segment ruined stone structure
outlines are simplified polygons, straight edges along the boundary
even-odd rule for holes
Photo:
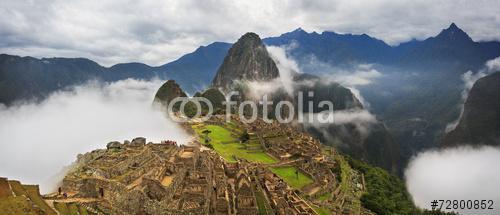
[[[245,129],[251,137],[252,147],[241,144],[248,152],[259,151],[274,157],[277,162],[268,164],[261,164],[234,157],[236,161],[227,162],[216,150],[203,147],[195,140],[189,145],[179,145],[174,141],[166,140],[159,143],[146,143],[146,139],[141,137],[124,143],[110,142],[105,149],[96,150],[79,156],[74,168],[65,176],[61,189],[65,196],[55,197],[67,201],[84,202],[94,211],[111,214],[256,214],[264,212],[268,214],[317,214],[314,208],[326,205],[313,200],[317,196],[332,193],[333,207],[326,207],[332,211],[346,212],[343,207],[347,201],[338,185],[338,176],[332,171],[338,165],[332,157],[336,152],[332,150],[325,154],[317,140],[286,125],[276,123],[268,124],[260,120],[246,124],[231,116],[231,126],[227,126],[222,116],[213,116],[206,124],[223,127],[235,135]],[[288,167],[293,168],[313,181],[299,188],[293,187],[282,178],[271,171],[271,168]],[[192,134],[197,135],[190,127],[189,122],[183,125]],[[357,176],[360,186],[364,189],[363,179]]]

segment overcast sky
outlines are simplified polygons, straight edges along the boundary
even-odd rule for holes
[[[239,36],[251,30],[264,37],[275,36],[301,27],[307,31],[333,31],[343,33],[368,34],[383,40],[390,44],[394,44],[414,38],[421,39],[434,35],[453,22],[466,31],[475,40],[500,40],[500,3],[496,0],[430,0],[392,1],[388,0],[302,1],[282,0],[278,1],[260,0],[245,1],[193,0],[158,0],[135,1],[101,0],[69,1],[65,0],[23,1],[0,0],[0,53],[4,53],[40,57],[86,57],[108,66],[121,62],[142,62],[152,65],[159,65],[176,59],[186,53],[191,52],[201,45],[207,45],[214,41],[234,42]]]

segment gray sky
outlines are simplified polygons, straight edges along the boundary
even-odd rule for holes
[[[95,0],[69,1],[65,0],[19,1],[0,0],[0,53],[45,57],[61,56],[66,57],[86,57],[108,66],[121,62],[142,62],[152,65],[159,65],[176,59],[184,54],[192,51],[201,45],[206,45],[214,41],[232,42],[245,32],[254,31],[263,37],[274,36],[301,27],[307,31],[333,31],[343,33],[368,34],[383,40],[390,44],[394,44],[414,38],[421,39],[434,35],[453,22],[466,31],[474,40],[500,40],[500,3],[496,0],[479,0],[475,1],[457,0],[416,0],[408,1],[372,0],[368,1],[352,0],[339,1],[333,0],[304,1],[282,0],[277,1],[259,0],[248,1],[190,0],[163,0],[127,1],[119,0],[99,1]]]

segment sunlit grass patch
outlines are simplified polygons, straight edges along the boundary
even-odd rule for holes
[[[291,166],[286,166],[288,167],[274,167],[270,168],[273,173],[274,173],[284,180],[288,185],[297,189],[300,189],[305,186],[309,184],[313,183],[313,181],[310,177],[306,175],[301,171],[295,167]]]

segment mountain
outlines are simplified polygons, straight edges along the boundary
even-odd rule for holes
[[[279,76],[279,72],[275,63],[268,54],[267,50],[258,35],[254,33],[246,33],[230,48],[222,64],[219,68],[212,82],[212,86],[227,90],[233,85],[235,80],[261,81],[265,81],[273,79]]]
[[[104,77],[106,69],[94,62],[83,58],[46,58],[38,59],[30,57],[21,57],[2,54],[0,57],[0,103],[9,104],[14,101],[22,99],[27,99],[42,98],[52,92],[63,88],[70,85],[80,84],[87,80],[94,79],[100,79]]]
[[[300,28],[291,32],[283,34],[277,37],[270,37],[263,40],[267,45],[278,46],[284,46],[292,44],[292,48],[290,51],[291,56],[303,64],[310,60],[311,56],[315,57],[319,61],[337,65],[346,65],[356,63],[360,63],[383,62],[387,61],[391,51],[391,47],[382,41],[364,34],[360,35],[346,34],[338,34],[334,32],[330,32],[326,31],[319,34],[315,32],[309,33]]]
[[[395,47],[395,51],[397,54],[397,61],[393,63],[406,67],[433,70],[445,68],[455,68],[466,67],[460,69],[474,69],[483,65],[485,61],[491,58],[491,54],[487,54],[480,42],[474,42],[463,30],[453,23],[447,28],[442,30],[437,36],[429,38],[423,41],[415,41],[407,43],[404,43],[397,47]],[[497,49],[496,54],[492,52],[492,55],[500,56],[500,51]],[[425,65],[421,63],[425,61]]]
[[[334,146],[341,151],[356,158],[384,168],[394,173],[398,172],[399,148],[392,138],[383,124],[375,119],[360,128],[354,121],[340,124],[331,123],[318,126],[312,125],[308,122],[302,125],[304,129],[327,145]],[[279,77],[279,72],[274,62],[270,57],[258,36],[253,33],[246,33],[230,49],[214,78],[213,85],[226,91],[233,90],[238,90],[241,96],[239,102],[256,99],[250,95],[254,95],[255,86],[247,86],[246,81],[255,81],[262,85],[272,84],[276,86],[275,79]],[[264,92],[273,103],[272,107],[268,111],[268,118],[276,119],[276,106],[279,102],[287,101],[294,105],[294,110],[302,111],[306,114],[317,114],[328,109],[313,106],[310,110],[308,103],[318,104],[329,100],[334,106],[334,111],[363,111],[363,106],[350,90],[335,82],[325,81],[319,76],[307,74],[293,74],[293,92],[286,92],[279,86],[273,90]],[[299,109],[298,92],[306,94],[313,93],[312,98],[302,99],[304,110]],[[280,115],[285,116],[288,112],[281,109]],[[263,114],[262,109],[258,108],[258,113]]]
[[[484,77],[476,81],[471,89],[464,105],[463,113],[458,124],[455,129],[448,133],[443,139],[441,143],[444,147],[463,145],[481,146],[482,145],[492,145],[496,146],[500,145],[500,76],[500,72],[497,72]]]
[[[174,99],[178,97],[187,97],[186,93],[182,90],[180,86],[173,80],[169,80],[163,84],[158,90],[154,98],[154,102],[158,102],[167,105]]]
[[[315,96],[311,99],[304,99],[303,105],[305,113],[319,113],[328,109],[322,108],[317,108],[309,109],[307,104],[310,100],[315,104],[325,101],[331,101],[334,105],[334,109],[338,114],[337,118],[334,117],[334,123],[314,124],[306,123],[302,126],[306,131],[326,145],[333,146],[340,151],[356,159],[364,161],[376,166],[381,167],[392,173],[398,173],[400,167],[400,147],[394,140],[382,121],[378,120],[367,111],[356,97],[350,90],[335,82],[323,82],[321,78],[313,75],[305,74],[300,74],[294,79],[297,83],[295,87],[298,92],[313,92]],[[370,120],[358,120],[366,116],[374,118]],[[347,119],[346,123],[339,122],[335,123],[337,119],[341,121]]]
[[[225,110],[225,105],[223,104],[226,100],[225,96],[224,95],[219,89],[213,87],[206,90],[197,97],[202,97],[208,99],[211,103],[213,106],[215,112],[223,110],[224,112]]]
[[[400,68],[405,70],[430,71],[440,70],[455,73],[477,68],[487,60],[500,56],[500,42],[474,42],[456,24],[452,24],[438,35],[422,41],[413,40],[396,46],[390,46],[378,39],[365,35],[341,34],[326,31],[320,34],[314,32],[308,33],[300,29],[274,37],[266,38],[262,41],[267,45],[277,46],[294,44],[288,54],[298,61],[302,71],[308,73],[317,73],[323,70],[311,65],[316,60],[331,66],[345,66],[361,63],[372,63]],[[217,71],[232,44],[219,42],[215,42],[206,46],[201,46],[193,52],[185,55],[176,60],[158,67],[153,67],[140,63],[130,63],[118,64],[108,68],[101,66],[91,60],[80,58],[46,58],[38,59],[30,57],[23,57],[1,54],[0,59],[0,103],[9,104],[17,100],[23,99],[42,98],[53,91],[84,82],[90,79],[99,79],[110,81],[128,78],[149,79],[153,77],[176,80],[188,94],[193,94],[211,85],[210,81]]]
[[[390,46],[383,41],[369,36],[365,34],[358,35],[348,34],[339,34],[334,32],[326,31],[320,34],[316,32],[308,33],[300,28],[288,33],[283,34],[277,37],[271,37],[263,39],[265,45],[280,46],[287,46],[291,45],[289,52],[290,56],[297,60],[304,72],[314,73],[319,71],[314,71],[317,67],[310,68],[305,66],[311,63],[325,63],[331,66],[340,67],[347,67],[357,64],[377,64],[400,67],[407,69],[415,69],[433,71],[439,70],[462,69],[468,70],[477,68],[483,65],[489,59],[500,56],[500,42],[475,42],[461,29],[454,22],[447,28],[442,30],[437,36],[428,38],[422,41],[414,40],[394,46]]]
[[[70,86],[81,84],[90,80],[113,81],[121,80],[129,78],[141,79],[146,80],[154,78],[169,79],[174,79],[190,93],[203,88],[209,85],[209,81],[220,64],[231,44],[215,42],[205,47],[200,47],[192,53],[183,56],[177,60],[158,67],[153,67],[140,63],[125,63],[117,64],[108,68],[104,67],[93,61],[83,58],[43,58],[39,59],[31,57],[21,57],[12,55],[0,54],[0,103],[9,105],[18,100],[38,100],[44,98],[54,91],[60,90]]]
[[[367,86],[359,86],[360,93],[370,105],[369,109],[383,120],[396,142],[400,143],[404,155],[407,159],[422,149],[437,146],[447,124],[459,116],[460,110],[456,108],[461,101],[460,93],[463,85],[460,75],[469,70],[476,71],[482,67],[486,61],[500,56],[500,41],[474,41],[454,23],[435,36],[422,40],[414,40],[391,46],[380,40],[366,35],[341,34],[327,31],[320,33],[315,32],[309,33],[300,29],[275,37],[263,38],[264,45],[288,46],[287,55],[297,61],[302,72],[316,74],[336,75],[336,71],[346,71],[355,73],[357,64],[369,64],[383,76]],[[43,98],[52,92],[93,79],[109,81],[131,78],[147,79],[155,77],[175,80],[191,96],[197,91],[202,91],[213,83],[213,78],[232,44],[215,42],[209,45],[200,47],[193,52],[185,55],[174,61],[158,67],[153,67],[138,63],[118,64],[109,68],[103,67],[87,59],[50,58],[44,59],[6,55],[0,55],[0,103],[9,104],[22,99]]]

